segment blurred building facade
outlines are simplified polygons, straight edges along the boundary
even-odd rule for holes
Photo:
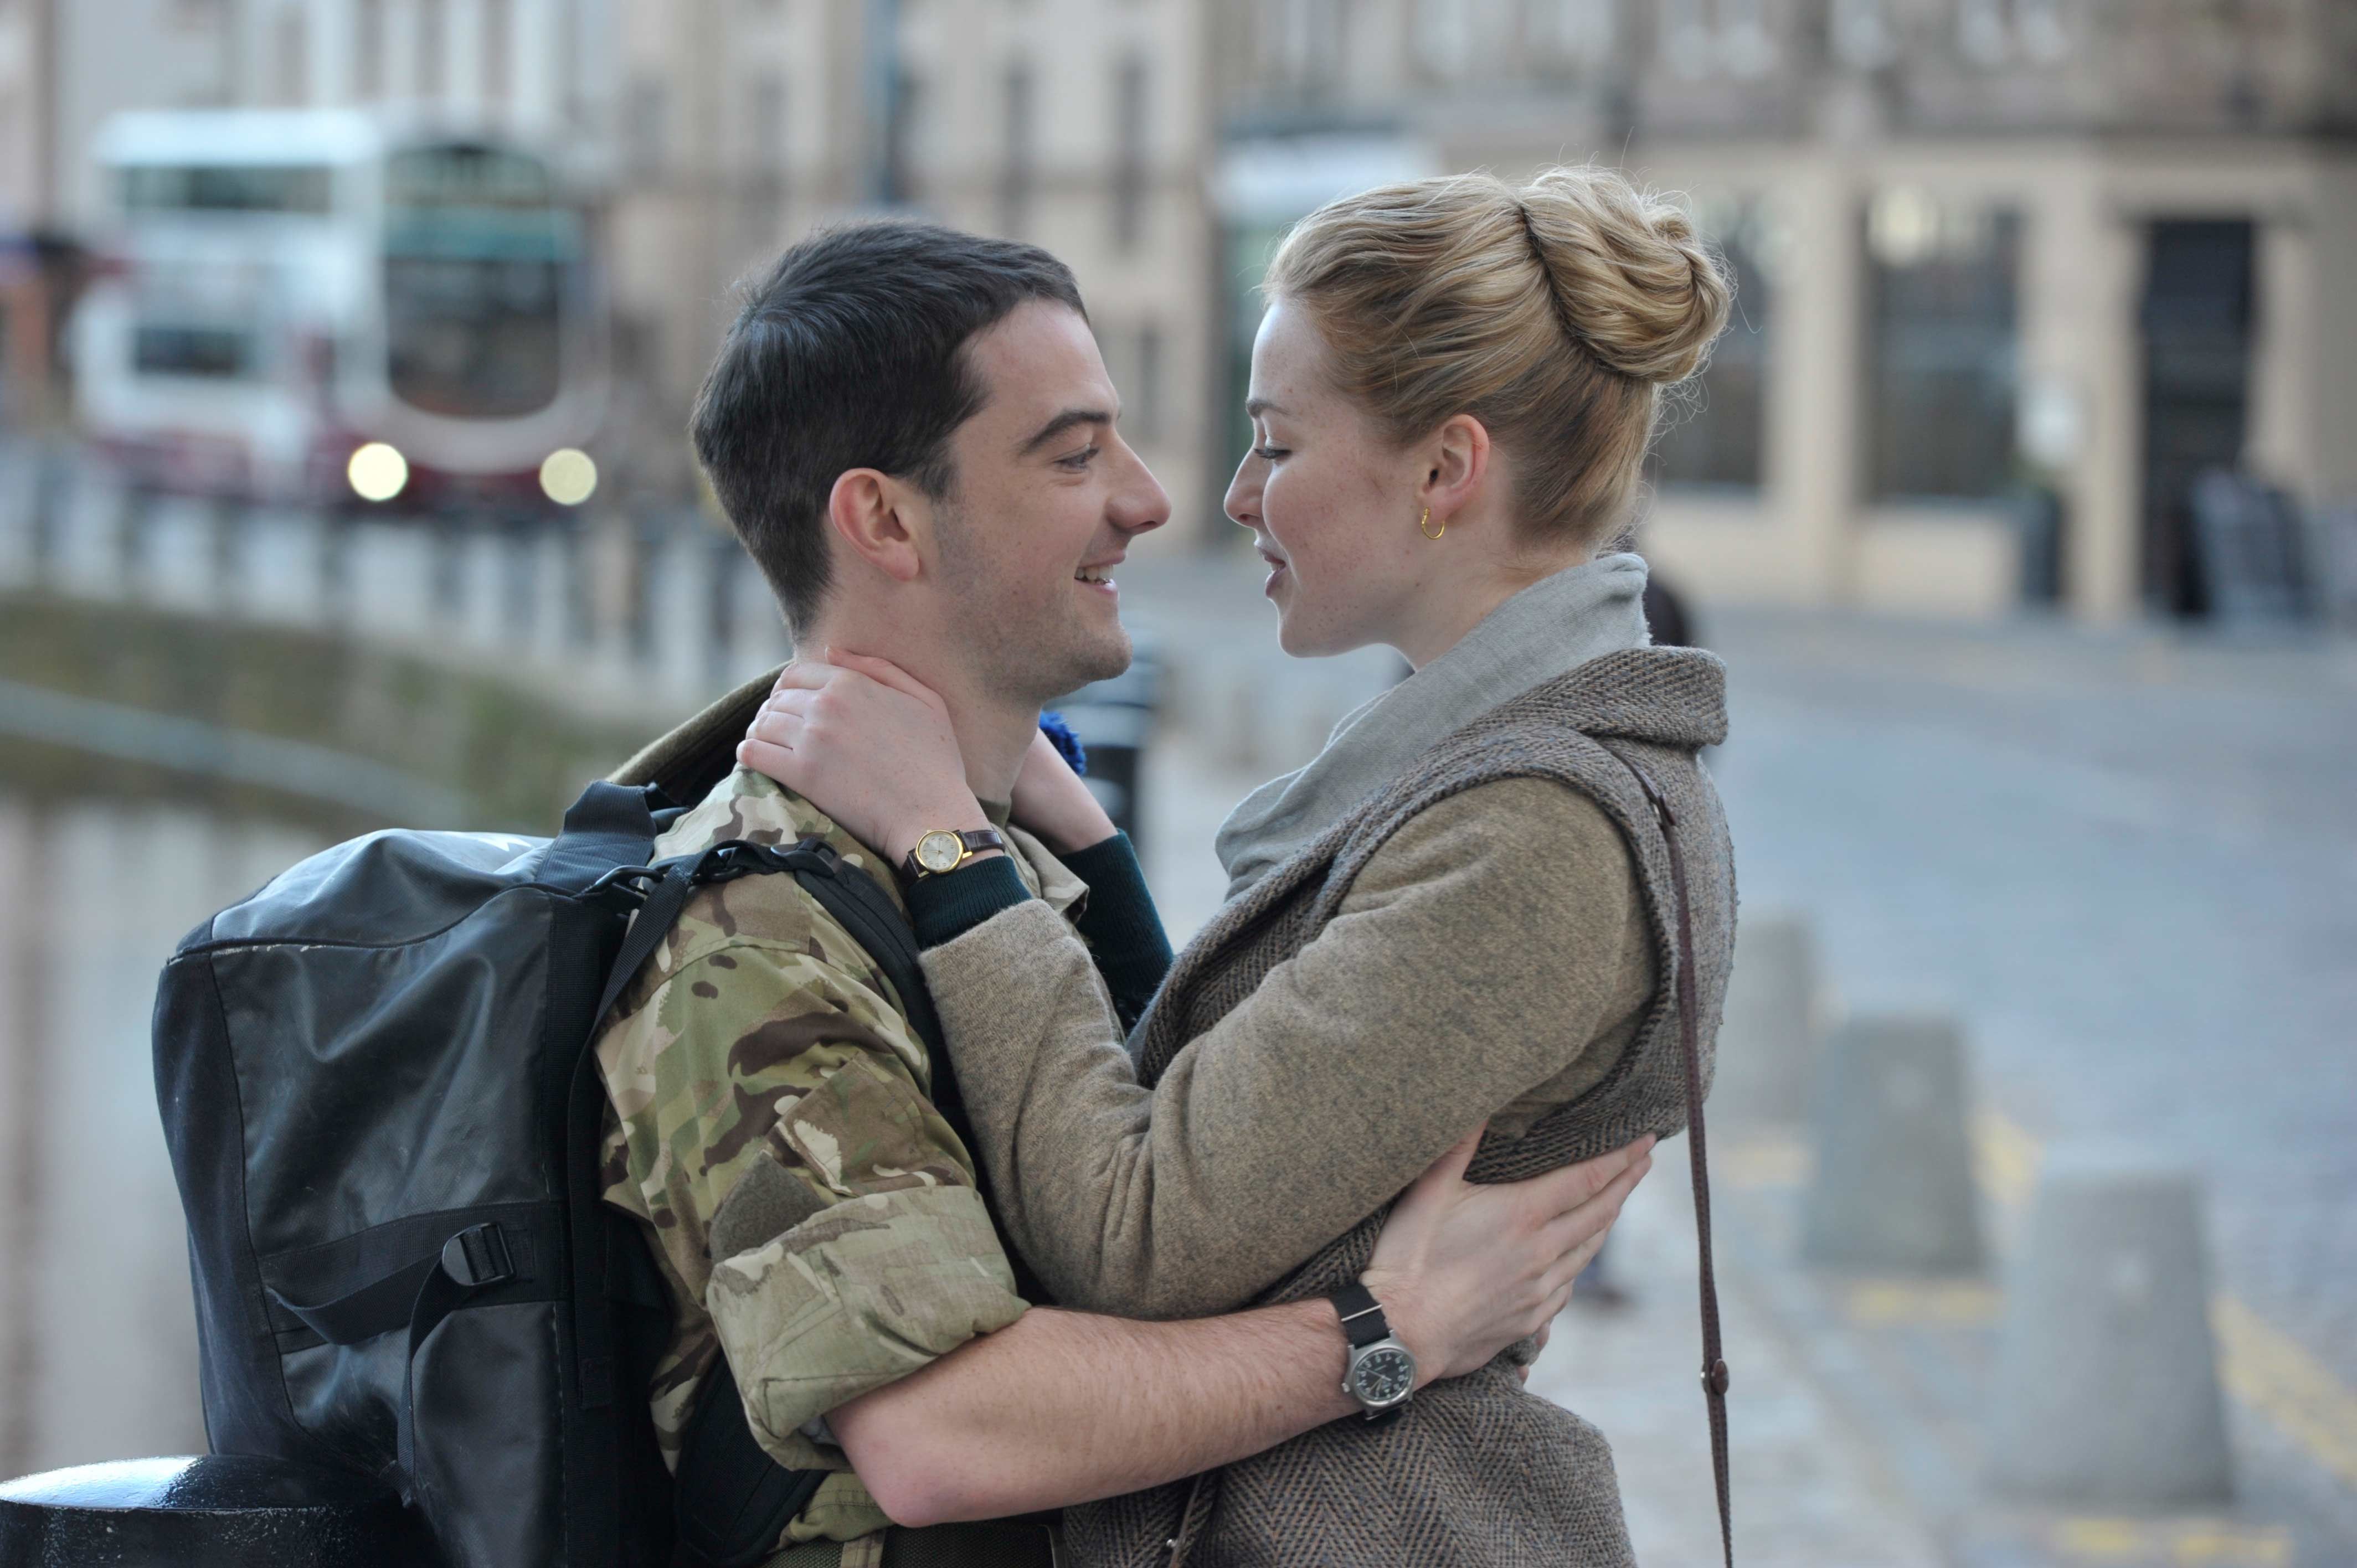
[[[1040,242],[1074,266],[1124,405],[1125,432],[1170,488],[1178,519],[1211,514],[1218,491],[1208,490],[1217,296],[1211,273],[1213,230],[1204,187],[1215,134],[1204,79],[1212,12],[1183,0],[626,0],[617,135],[615,269],[626,347],[649,396],[675,424],[737,305],[736,292],[793,238],[822,223],[883,210],[916,212],[964,228]]]
[[[2325,0],[1223,0],[1216,59],[1232,231],[1269,231],[1287,214],[1254,200],[1265,170],[1291,163],[1304,200],[1336,193],[1386,165],[1406,173],[1483,166],[1512,177],[1553,161],[1598,158],[1686,194],[1740,280],[1739,319],[1661,445],[1644,547],[1706,596],[1989,614],[2046,588],[2092,619],[2187,606],[2194,595],[2185,495],[2201,467],[2242,465],[2311,504],[2357,496],[2357,6]],[[1234,352],[1255,307],[1236,295]]]
[[[381,107],[538,139],[563,153],[593,200],[616,317],[615,399],[600,458],[615,498],[689,493],[684,414],[743,281],[814,224],[888,209],[1039,241],[1075,265],[1137,444],[1174,496],[1162,547],[1222,540],[1217,500],[1246,435],[1240,410],[1262,262],[1286,225],[1329,197],[1380,180],[1476,166],[1517,177],[1551,161],[1600,159],[1685,195],[1739,279],[1738,321],[1662,437],[1644,546],[1704,597],[1982,615],[2048,595],[2098,620],[2198,599],[2185,496],[2202,467],[2241,466],[2312,504],[2357,499],[2357,14],[2348,0],[0,0],[0,209],[23,229],[86,233],[103,206],[87,147],[115,109],[186,104]]]

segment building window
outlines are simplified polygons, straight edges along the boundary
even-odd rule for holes
[[[1772,227],[1768,208],[1757,199],[1697,201],[1696,224],[1722,254],[1737,288],[1733,312],[1704,372],[1667,400],[1653,456],[1654,479],[1663,487],[1756,489],[1761,481],[1773,265],[1781,252],[1781,233]]]
[[[1956,7],[1956,43],[1961,53],[1970,61],[1985,68],[2006,64],[2011,52],[2004,0],[1960,0]]]
[[[748,93],[748,169],[757,179],[781,180],[787,165],[787,94],[785,81],[773,71],[756,77]]]
[[[2072,41],[2062,0],[1958,0],[1955,17],[1955,44],[1960,54],[1973,64],[1986,69],[1999,69],[2020,62],[2050,67],[2060,63],[2071,54]]]
[[[749,249],[772,244],[783,221],[787,183],[787,89],[782,78],[773,72],[761,74],[751,82],[747,97],[745,184]]]
[[[510,101],[513,61],[513,12],[511,0],[483,0],[481,16],[483,35],[482,58],[483,92],[486,102],[504,107]]]
[[[1148,179],[1147,156],[1147,70],[1143,60],[1130,59],[1120,67],[1114,88],[1114,155],[1113,175],[1114,242],[1117,250],[1127,252],[1135,249],[1143,231]]]
[[[1503,17],[1500,0],[1417,0],[1414,15],[1413,44],[1417,59],[1428,75],[1450,81],[1465,75],[1477,60],[1496,58],[1488,50],[1498,43]]]
[[[275,30],[276,101],[285,107],[303,107],[308,102],[308,41],[306,14],[299,10],[287,10],[280,14]]]
[[[1850,69],[1868,71],[1883,70],[1898,59],[1898,35],[1888,0],[1831,0],[1827,19],[1829,43],[1835,57]]]
[[[1126,324],[1103,324],[1095,328],[1099,351],[1120,400],[1122,435],[1132,446],[1148,446],[1162,439],[1167,404],[1164,389],[1164,339],[1159,325],[1149,323],[1133,327]]]
[[[2015,0],[2014,10],[2015,36],[2024,56],[2033,64],[2050,67],[2064,62],[2073,51],[2073,42],[2063,0]]]
[[[668,98],[662,81],[643,78],[632,83],[629,91],[625,146],[630,173],[642,179],[659,178],[664,169],[668,150]]]
[[[1617,0],[1533,0],[1525,22],[1525,36],[1532,48],[1548,63],[1587,71],[1605,67],[1613,59],[1618,42]]]
[[[1029,64],[1018,60],[1007,66],[1002,81],[1002,128],[1003,157],[999,188],[998,226],[1002,234],[1017,238],[1027,232],[1030,222],[1035,175],[1034,76]]]
[[[1158,327],[1148,323],[1138,329],[1133,386],[1125,392],[1130,435],[1137,444],[1157,443],[1164,435],[1165,411],[1163,338]]]
[[[1718,0],[1718,31],[1716,47],[1719,64],[1727,73],[1738,79],[1755,79],[1768,74],[1776,67],[1778,52],[1763,0]]]
[[[1674,76],[1685,80],[1697,80],[1710,75],[1713,69],[1713,38],[1707,12],[1707,0],[1663,0],[1659,22],[1659,52]]]
[[[442,96],[446,90],[447,27],[443,0],[419,0],[416,14],[418,35],[417,65],[419,96],[431,99]]]
[[[1983,205],[1945,201],[1913,187],[1885,190],[1871,203],[1867,236],[1869,298],[1869,489],[1874,498],[1988,498],[2000,492],[2011,478],[2018,380],[2017,269],[2020,225],[2018,214]]]
[[[1662,12],[1661,51],[1672,72],[1691,81],[1720,75],[1747,79],[1766,75],[1777,63],[1777,46],[1762,0],[1665,0]]]
[[[364,102],[374,102],[385,96],[384,56],[387,41],[383,0],[359,0],[354,15],[354,88],[357,96]]]
[[[917,199],[918,146],[924,88],[921,80],[903,63],[895,60],[885,71],[887,97],[882,118],[883,143],[875,194],[883,204],[895,206],[911,203]]]
[[[584,64],[584,27],[579,6],[567,4],[557,8],[555,42],[556,74],[565,124],[576,130],[588,127],[592,117],[591,103]]]
[[[1329,80],[1336,68],[1340,41],[1340,13],[1341,0],[1275,0],[1261,8],[1264,57],[1272,66],[1278,81],[1309,86]]]

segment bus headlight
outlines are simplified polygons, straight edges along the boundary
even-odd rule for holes
[[[409,466],[404,456],[394,447],[383,442],[370,442],[354,450],[348,463],[347,473],[351,489],[362,499],[374,503],[391,499],[401,492],[409,478]]]
[[[553,501],[565,506],[577,506],[590,498],[597,488],[597,473],[594,461],[582,450],[567,447],[554,452],[545,458],[539,470],[539,480],[544,494]]]

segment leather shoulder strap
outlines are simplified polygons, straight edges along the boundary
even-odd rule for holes
[[[1674,812],[1663,792],[1640,766],[1621,756],[1649,801],[1663,833],[1676,907],[1674,920],[1676,999],[1687,1106],[1687,1133],[1698,1244],[1700,1313],[1703,1350],[1701,1380],[1705,1391],[1724,1559],[1727,1568],[1732,1566],[1729,1464],[1726,1394],[1731,1378],[1722,1353],[1721,1323],[1714,1273],[1699,1036],[1699,1007],[1687,880]]]

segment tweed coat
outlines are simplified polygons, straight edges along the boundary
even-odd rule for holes
[[[1367,865],[1418,815],[1480,786],[1511,779],[1549,779],[1594,802],[1620,831],[1640,888],[1655,983],[1631,1040],[1600,1079],[1535,1118],[1519,1136],[1490,1135],[1470,1166],[1474,1180],[1517,1180],[1686,1124],[1675,995],[1675,908],[1665,842],[1631,765],[1653,779],[1674,807],[1688,871],[1700,1033],[1706,1048],[1716,1033],[1731,955],[1735,905],[1732,852],[1721,807],[1695,753],[1725,737],[1724,665],[1701,650],[1643,648],[1605,654],[1471,722],[1226,908],[1183,951],[1127,1045],[1138,1083],[1155,1086],[1284,966],[1329,934]],[[1203,1478],[1066,1510],[1074,1561],[1097,1568],[1191,1563],[1201,1568],[1290,1568],[1312,1564],[1620,1565],[1631,1560],[1608,1444],[1591,1424],[1520,1387],[1523,1345],[1469,1377],[1426,1386],[1399,1420],[1375,1430],[1340,1421]],[[1057,1164],[1103,1165],[1104,1151],[1054,1145],[1036,1086],[1011,1081],[1038,1066],[1014,1060],[1054,997],[1055,955],[1011,953],[1008,942],[1045,937],[1036,917],[1018,908],[926,954],[926,967],[974,1115],[982,1159],[1002,1194]],[[1314,1298],[1356,1279],[1368,1263],[1386,1208],[1378,1206],[1255,1299],[1265,1304]],[[1271,1105],[1260,1155],[1273,1193],[1315,1176],[1321,1127]],[[1520,932],[1470,929],[1463,941],[1512,942]],[[1347,1079],[1355,1064],[1337,1059],[1330,1071]],[[1567,1058],[1586,1042],[1562,1042]]]

